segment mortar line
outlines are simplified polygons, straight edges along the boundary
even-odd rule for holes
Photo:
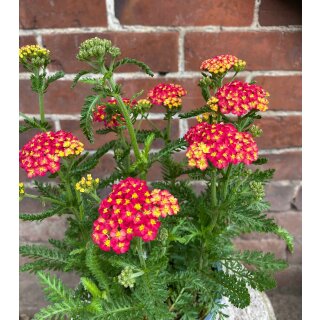
[[[272,77],[291,76],[302,76],[302,70],[256,70],[254,71],[244,71],[239,75],[244,77],[250,81],[255,77],[264,76]],[[185,71],[183,72],[168,72],[165,76],[161,76],[158,74],[154,75],[153,79],[164,79],[181,78],[186,79],[201,78],[200,72],[196,71]],[[116,80],[125,80],[146,79],[150,79],[150,77],[144,73],[140,72],[130,72],[126,73],[116,73],[114,76]],[[64,77],[57,81],[72,81],[76,75],[76,73],[66,73]],[[27,72],[20,72],[19,75],[19,79],[24,80],[29,79],[31,74]],[[86,75],[95,78],[99,78],[99,75]],[[233,75],[227,74],[227,79]],[[55,72],[48,72],[49,76]]]
[[[74,34],[82,33],[80,34],[101,33],[115,31],[121,33],[126,33],[130,32],[137,33],[160,33],[184,31],[186,33],[194,33],[198,32],[207,33],[234,32],[270,32],[274,31],[283,32],[298,32],[302,31],[302,25],[280,26],[245,26],[241,27],[225,26],[214,26],[210,25],[206,26],[179,26],[175,27],[165,26],[148,26],[136,25],[132,26],[124,25],[120,25],[117,18],[109,13],[108,14],[108,27],[83,27],[75,28],[77,27],[65,28],[52,28],[30,29],[26,30],[22,29],[19,30],[19,36],[42,35]],[[113,6],[112,1],[106,0],[110,8]]]
[[[255,0],[254,8],[253,19],[251,26],[252,27],[261,28],[259,21],[259,12],[261,1],[262,0]]]

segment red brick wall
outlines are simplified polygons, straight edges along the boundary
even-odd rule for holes
[[[71,91],[70,86],[75,73],[85,66],[74,58],[79,45],[83,40],[97,35],[111,39],[121,50],[122,54],[148,63],[156,75],[152,80],[134,68],[124,67],[116,78],[124,84],[124,91],[128,96],[141,89],[147,90],[159,82],[173,81],[182,84],[188,91],[184,106],[186,110],[200,105],[201,99],[197,83],[199,76],[199,66],[202,60],[220,54],[229,53],[247,61],[247,71],[242,74],[246,81],[254,79],[270,93],[270,107],[261,123],[265,135],[258,140],[261,152],[269,158],[269,166],[277,169],[274,181],[267,187],[267,196],[272,205],[270,214],[296,237],[296,252],[293,256],[287,252],[283,242],[274,237],[250,235],[238,240],[238,246],[275,251],[279,257],[287,259],[291,265],[287,271],[279,274],[279,290],[297,292],[301,291],[301,1],[288,0],[131,0],[20,0],[20,45],[37,43],[51,50],[53,62],[48,71],[65,70],[66,76],[51,86],[45,98],[46,113],[56,129],[67,129],[84,139],[79,129],[79,112],[89,88],[80,85]],[[20,242],[46,242],[48,237],[62,236],[64,223],[55,218],[41,224],[31,223],[20,223]],[[35,280],[29,275],[21,275],[21,312],[32,313],[43,303]],[[37,98],[30,88],[29,75],[21,71],[20,76],[20,111],[32,115],[37,113]],[[107,155],[95,171],[95,175],[104,176],[109,174],[113,163]],[[195,122],[184,120],[176,123],[174,131],[178,138]],[[26,200],[21,203],[21,212],[35,212],[41,208],[34,203]],[[106,136],[99,136],[94,145],[86,144],[87,149],[93,149],[105,142]],[[160,178],[156,167],[149,174],[149,180]],[[23,145],[30,136],[24,134],[19,140]],[[151,117],[161,119],[161,115],[155,112]],[[26,175],[21,172],[21,180],[26,181]]]

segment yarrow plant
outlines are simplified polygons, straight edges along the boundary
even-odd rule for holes
[[[39,95],[39,117],[30,118],[21,113],[24,122],[20,128],[21,134],[32,129],[36,134],[21,148],[19,156],[20,165],[34,185],[35,194],[19,182],[19,199],[30,198],[45,203],[45,209],[39,214],[19,214],[22,221],[41,221],[53,216],[66,216],[68,225],[63,240],[49,239],[49,246],[37,245],[21,245],[19,254],[32,260],[21,267],[21,271],[36,273],[50,304],[35,315],[33,319],[135,319],[139,320],[226,319],[221,298],[225,297],[238,308],[246,308],[250,303],[249,287],[262,291],[275,287],[274,273],[286,267],[286,262],[275,258],[274,254],[257,251],[238,251],[233,244],[233,240],[243,234],[254,232],[273,233],[285,241],[289,250],[293,251],[293,240],[290,234],[265,213],[270,207],[265,200],[264,185],[271,180],[274,170],[261,170],[256,167],[266,163],[268,159],[260,157],[255,137],[262,135],[262,130],[253,123],[268,109],[268,93],[258,85],[234,80],[237,74],[245,69],[246,62],[231,55],[221,55],[203,61],[200,67],[202,74],[199,84],[204,102],[189,112],[183,112],[183,97],[188,93],[180,84],[163,82],[150,89],[144,98],[142,91],[130,97],[123,98],[121,86],[114,81],[114,72],[122,65],[133,64],[148,75],[154,76],[149,67],[142,62],[131,58],[120,58],[121,51],[108,40],[95,37],[80,44],[77,59],[87,64],[87,69],[79,71],[74,80],[72,88],[81,82],[91,86],[92,94],[86,97],[80,112],[80,129],[91,144],[96,136],[113,134],[113,138],[91,153],[85,151],[86,143],[68,131],[53,131],[46,119],[43,96],[51,83],[64,76],[62,72],[47,76],[46,68],[50,62],[50,51],[35,45],[22,47],[19,52],[20,62],[30,73],[32,89]],[[172,119],[197,119],[199,123],[189,128],[184,137],[174,140],[171,130]],[[108,152],[112,153],[116,164],[115,170],[97,178],[91,171],[99,166],[101,158]],[[69,288],[50,271],[76,272],[80,280],[75,288]],[[158,110],[163,107],[165,129],[161,131],[149,117],[152,110]],[[151,167],[160,162],[163,177],[160,181],[148,182],[147,175]],[[153,147],[155,141],[162,141],[162,148],[155,152]],[[151,130],[140,129],[144,121],[149,122]],[[51,182],[40,182],[37,177],[47,176]],[[93,122],[98,122],[101,127],[94,132]],[[203,190],[199,192],[196,187],[202,181]],[[185,159],[178,162],[176,154]]]

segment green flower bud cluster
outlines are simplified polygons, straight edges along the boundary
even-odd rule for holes
[[[133,270],[131,267],[126,267],[122,270],[121,274],[118,277],[118,282],[126,288],[133,288],[135,283],[135,280]]]
[[[100,60],[98,61],[104,60],[106,54],[110,54],[112,57],[116,57],[121,54],[120,49],[116,47],[112,46],[112,42],[109,40],[103,39],[97,38],[99,37],[96,37],[86,40],[80,44],[79,51],[79,52],[76,56],[78,60],[83,61]]]
[[[35,68],[39,68],[43,67],[45,68],[50,62],[50,51],[37,45],[28,45],[20,48],[19,49],[19,60],[22,65],[28,70],[31,71]]]
[[[249,129],[249,131],[252,135],[254,137],[260,137],[262,135],[263,131],[261,128],[255,125],[252,125]]]
[[[168,238],[168,230],[165,228],[161,228],[160,231],[159,236],[159,240],[163,242],[165,242]]]
[[[260,200],[264,199],[265,195],[264,186],[261,182],[257,182],[253,181],[249,183],[250,189],[251,189],[255,196],[256,200],[260,201]]]

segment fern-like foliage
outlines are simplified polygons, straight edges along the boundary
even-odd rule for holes
[[[95,142],[94,141],[93,133],[92,124],[93,111],[95,107],[100,100],[100,96],[98,95],[90,95],[85,98],[85,101],[81,111],[80,120],[80,126],[84,134],[90,142],[91,143]]]
[[[123,58],[115,63],[113,67],[113,71],[115,71],[119,66],[127,64],[133,64],[137,66],[148,75],[152,77],[154,76],[154,75],[150,68],[144,63],[135,59],[129,58]]]

